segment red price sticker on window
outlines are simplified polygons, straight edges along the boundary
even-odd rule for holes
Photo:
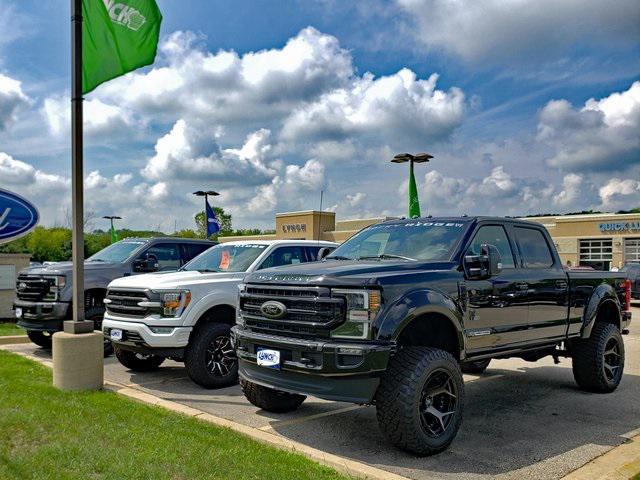
[[[219,267],[222,270],[226,270],[229,268],[230,264],[230,256],[229,252],[225,250],[222,253],[220,262]]]

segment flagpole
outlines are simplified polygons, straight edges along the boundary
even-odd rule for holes
[[[82,31],[83,27],[82,8],[82,0],[71,0],[71,45],[72,77],[71,107],[72,165],[72,236],[73,290],[72,306],[73,322],[64,322],[64,331],[68,333],[88,333],[93,331],[93,322],[85,322],[84,299],[84,259],[83,166],[83,118],[82,63]]]

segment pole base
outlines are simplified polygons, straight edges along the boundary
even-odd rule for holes
[[[102,334],[95,332],[81,334],[58,332],[53,335],[52,349],[53,357],[53,385],[62,390],[72,391],[83,390],[97,390],[103,387],[103,354],[104,350]]]
[[[92,333],[94,330],[94,322],[90,321],[63,321],[63,332],[71,334],[79,334]]]

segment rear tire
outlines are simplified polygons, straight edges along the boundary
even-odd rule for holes
[[[230,325],[219,323],[206,323],[195,329],[185,353],[185,367],[190,378],[197,384],[205,388],[219,388],[231,386],[238,382],[238,361],[230,341]]]
[[[572,346],[572,354],[573,372],[575,380],[581,389],[598,393],[609,393],[616,389],[622,378],[624,367],[625,355],[623,339],[618,328],[614,324],[598,322],[594,325],[589,338],[576,341]]]
[[[157,370],[166,358],[154,355],[145,355],[122,349],[118,346],[114,346],[115,356],[122,365],[135,372],[145,372]]]
[[[481,360],[469,362],[461,363],[461,372],[469,374],[479,374],[484,372],[488,367],[492,359],[484,359],[486,360]]]
[[[284,413],[297,410],[307,397],[303,395],[289,393],[266,387],[244,380],[240,382],[245,397],[255,406],[269,412],[278,413]]]
[[[100,332],[102,335],[102,323],[105,311],[104,307],[95,306],[88,308],[85,312],[85,319],[88,321],[94,321],[94,330]],[[103,341],[104,353],[105,358],[109,356],[114,353],[114,348],[112,342],[105,337]]]
[[[27,334],[32,343],[37,345],[42,348],[48,349],[52,348],[52,333],[31,330],[27,330]]]
[[[464,405],[464,383],[458,362],[449,353],[439,349],[426,347],[406,347],[392,358],[380,384],[376,396],[376,409],[378,421],[381,429],[388,439],[398,448],[419,455],[433,455],[446,449],[456,436],[462,421]]]

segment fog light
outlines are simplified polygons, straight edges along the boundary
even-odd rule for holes
[[[158,334],[169,334],[173,333],[174,329],[173,327],[149,327],[149,328],[153,333]]]

